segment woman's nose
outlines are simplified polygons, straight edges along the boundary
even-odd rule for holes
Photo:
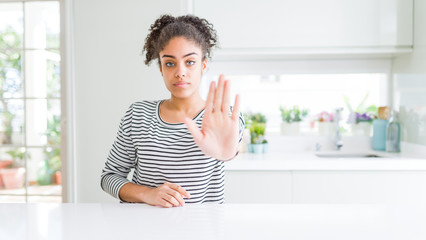
[[[187,70],[183,64],[179,64],[176,71],[176,74],[175,74],[177,78],[184,78],[186,75],[186,70]]]

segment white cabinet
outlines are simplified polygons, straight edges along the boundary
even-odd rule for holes
[[[320,170],[316,171],[226,171],[226,203],[280,203],[313,204],[324,203],[328,204],[367,203],[422,203],[426,202],[426,171],[324,171]]]
[[[291,203],[291,173],[280,171],[226,171],[225,192],[225,202],[228,203]]]
[[[426,172],[418,171],[315,171],[317,172],[309,171],[305,172],[293,172],[293,203],[405,203],[426,202]]]
[[[203,17],[212,22],[218,33],[221,49],[271,49],[275,51],[285,48],[373,48],[394,47],[412,47],[413,15],[413,0],[407,0],[302,0],[270,0],[266,1],[250,0],[238,0],[234,1],[220,0],[211,1],[207,0],[193,1],[193,13],[198,16]]]

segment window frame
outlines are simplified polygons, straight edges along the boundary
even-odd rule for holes
[[[70,12],[66,9],[71,9],[71,5],[70,1],[60,0],[0,0],[0,4],[5,3],[22,3],[23,19],[24,24],[26,15],[25,10],[25,3],[32,2],[57,2],[59,5],[59,17],[60,25],[59,48],[45,48],[40,50],[45,50],[53,49],[58,50],[61,60],[59,65],[61,70],[60,73],[60,97],[26,97],[26,71],[22,70],[23,84],[23,94],[22,98],[9,98],[12,99],[18,99],[24,101],[23,105],[24,109],[24,116],[27,116],[27,107],[26,100],[39,99],[45,100],[56,99],[60,100],[61,123],[60,121],[61,129],[61,142],[59,147],[61,151],[62,177],[62,183],[61,181],[62,190],[61,197],[63,202],[68,202],[72,201],[70,193],[68,167],[68,158],[67,123],[67,103],[66,99],[68,90],[66,80],[69,74],[66,70],[69,63],[66,56],[68,51],[65,48],[65,42],[67,38],[66,32],[70,32],[70,27],[67,20],[65,22],[65,16],[70,16]],[[27,157],[25,157],[25,164],[24,166],[26,170],[25,177],[25,194],[3,194],[1,195],[16,196],[25,196],[25,202],[28,202],[29,197],[38,196],[58,196],[56,195],[46,195],[28,194],[28,172]],[[23,23],[23,44],[21,49],[16,49],[23,52],[22,62],[25,62],[25,52],[29,50],[39,50],[38,48],[26,48],[25,41],[26,27]],[[24,136],[23,144],[22,147],[28,149],[28,146],[26,136]],[[27,121],[24,119],[24,129],[27,129]]]

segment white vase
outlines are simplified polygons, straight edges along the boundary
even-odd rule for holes
[[[286,123],[288,122],[281,122],[281,135],[291,135],[289,136],[299,135],[300,131],[300,122]]]
[[[335,134],[336,130],[336,124],[333,122],[316,122],[318,127],[318,134],[322,136],[329,136]]]
[[[261,154],[266,153],[268,149],[268,143],[264,143],[260,144],[248,144],[248,150],[250,153]]]
[[[239,146],[239,151],[240,153],[247,152],[248,152],[247,145],[250,144],[251,137],[250,134],[250,130],[248,129],[244,129],[243,134],[242,140]]]
[[[360,122],[356,124],[351,124],[351,131],[352,135],[361,136],[370,136],[371,132],[371,124],[368,122]]]

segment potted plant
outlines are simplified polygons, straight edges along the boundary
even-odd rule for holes
[[[37,172],[37,181],[38,185],[49,185],[53,183],[60,184],[61,184],[61,169],[60,150],[59,148],[55,148],[47,147],[45,150],[45,155],[46,157],[44,162],[43,163],[39,168]]]
[[[1,174],[1,169],[2,169],[12,164],[14,162],[11,160],[0,160],[0,188],[2,188],[4,186],[3,181]]]
[[[0,144],[11,144],[12,142],[12,134],[13,130],[12,125],[12,120],[14,119],[14,115],[9,112],[7,103],[4,99],[0,101],[2,103],[3,109],[2,118],[2,130],[0,136],[0,140],[1,140]]]
[[[23,187],[23,186],[25,182],[25,170],[24,166],[25,150],[24,148],[16,148],[16,149],[5,152],[12,157],[12,159],[11,164],[7,166],[4,168],[0,169],[0,174],[1,174],[4,186],[7,189],[19,188]],[[29,157],[28,154],[27,157]]]
[[[280,106],[281,116],[282,120],[281,125],[281,134],[284,135],[298,135],[300,131],[300,123],[308,114],[308,110],[306,109],[301,109],[296,105],[291,108],[287,108]]]
[[[357,113],[359,112],[355,112],[350,114],[348,119],[348,123],[350,123],[351,129],[351,133],[354,135],[359,135],[370,136],[371,132],[372,121],[377,118],[375,114],[369,112]]]
[[[371,132],[372,121],[377,118],[378,113],[378,109],[376,105],[371,105],[367,107],[364,107],[364,103],[368,96],[368,92],[356,109],[352,108],[347,97],[345,97],[345,102],[350,112],[347,122],[351,125],[351,133],[354,135],[359,135],[370,136]]]
[[[51,170],[52,170],[54,183],[61,185],[61,166],[60,149],[58,148],[52,148],[48,155],[48,165]]]
[[[267,121],[265,116],[260,113],[255,113],[257,114],[253,114],[249,115],[248,120],[249,120],[247,125],[249,126],[250,134],[250,143],[248,147],[249,152],[256,153],[265,153],[267,150],[267,141],[265,138],[266,121]]]
[[[335,128],[334,118],[334,114],[326,111],[322,111],[316,115],[315,120],[317,126],[318,134],[321,135],[329,135],[334,133],[336,129]]]

